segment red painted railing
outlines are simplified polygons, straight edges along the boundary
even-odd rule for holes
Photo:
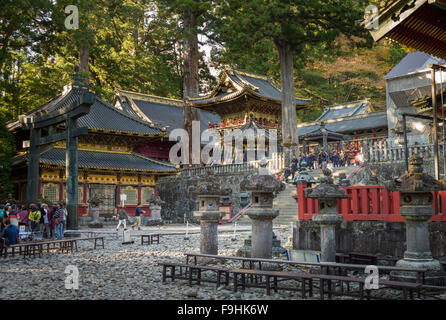
[[[365,221],[369,220],[393,222],[405,222],[404,218],[400,214],[400,196],[398,191],[393,192],[386,190],[384,186],[380,185],[374,185],[372,186],[357,186],[341,187],[346,191],[348,198],[338,200],[338,214],[344,218],[344,221]],[[313,215],[318,214],[318,200],[305,197],[304,191],[307,187],[304,185],[297,185],[298,209],[298,220],[311,220]],[[433,198],[434,216],[428,221],[446,221],[446,191],[440,191],[438,192],[432,192]]]

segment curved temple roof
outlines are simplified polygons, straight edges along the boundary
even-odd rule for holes
[[[80,168],[105,169],[118,170],[141,171],[163,173],[161,172],[172,173],[177,171],[176,165],[160,161],[135,153],[117,153],[93,151],[82,150],[78,150],[78,160]],[[52,148],[42,152],[40,158],[40,163],[42,164],[58,166],[65,166],[66,158],[66,150],[63,148]],[[28,158],[22,154],[14,159],[14,165],[20,164]]]
[[[95,102],[91,105],[89,113],[83,116],[78,119],[78,127],[84,126],[90,129],[97,130],[101,130],[118,133],[143,135],[166,135],[165,130],[145,121],[142,120],[136,116],[120,110],[96,96],[95,97]],[[27,113],[26,116],[37,116],[57,110],[76,100],[85,90],[81,83],[75,82],[68,86],[65,92],[59,95],[43,105]],[[17,120],[8,124],[9,129],[21,128],[20,122]]]
[[[201,107],[199,106],[218,102],[229,101],[241,95],[246,92],[263,99],[272,100],[281,103],[282,97],[281,88],[269,77],[246,71],[233,69],[228,69],[223,72],[219,82],[212,92],[205,96],[197,98],[188,98],[187,100],[192,106]],[[311,99],[300,97],[296,97],[296,104],[299,106],[303,106],[311,103]]]

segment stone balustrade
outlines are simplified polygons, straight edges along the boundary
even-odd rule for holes
[[[208,169],[214,174],[227,174],[243,172],[250,172],[255,170],[259,168],[259,160],[255,161],[247,162],[240,164],[234,164],[218,165],[201,167],[197,167],[187,168],[181,169],[181,175],[187,177],[199,176],[207,174],[206,173]],[[275,172],[284,168],[284,159],[282,154],[279,153],[274,155],[271,159],[268,159],[268,168],[271,172]]]
[[[368,162],[386,162],[405,161],[405,153],[404,146],[400,146],[396,147],[391,145],[388,141],[375,141],[368,140],[362,142],[363,150],[364,160]],[[414,144],[408,146],[408,157],[413,155],[417,155],[423,158],[433,158],[433,144]],[[444,151],[444,144],[439,142],[439,155],[442,155]]]

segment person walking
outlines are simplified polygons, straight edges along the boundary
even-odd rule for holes
[[[33,232],[38,231],[39,229],[39,223],[41,216],[41,214],[36,205],[37,204],[32,203],[31,205],[30,203],[30,211],[28,219],[30,223],[30,231]]]
[[[63,225],[65,216],[64,207],[63,203],[61,202],[60,201],[57,205],[57,209],[54,216],[55,230],[56,239],[60,240],[63,239],[64,233]]]
[[[116,228],[116,231],[118,231],[121,224],[123,224],[124,231],[125,230],[127,230],[126,225],[126,219],[128,219],[128,216],[124,208],[121,208],[121,209],[118,215],[119,217],[119,222]]]
[[[136,223],[131,226],[133,231],[135,226],[137,226],[139,231],[140,230],[141,230],[140,226],[141,220],[141,213],[145,214],[146,212],[140,208],[141,203],[138,203],[135,209],[135,217]]]

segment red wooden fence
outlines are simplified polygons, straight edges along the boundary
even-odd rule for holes
[[[400,206],[399,191],[390,192],[381,185],[373,185],[371,186],[357,186],[341,187],[346,191],[348,198],[338,200],[338,214],[344,218],[344,221],[364,221],[369,220],[393,222],[405,222],[404,218],[400,214]],[[318,200],[305,197],[304,191],[307,187],[304,185],[297,185],[298,209],[298,220],[311,220],[313,215],[318,214]],[[433,198],[434,216],[428,221],[446,221],[446,191],[440,191],[438,192],[432,192]]]

